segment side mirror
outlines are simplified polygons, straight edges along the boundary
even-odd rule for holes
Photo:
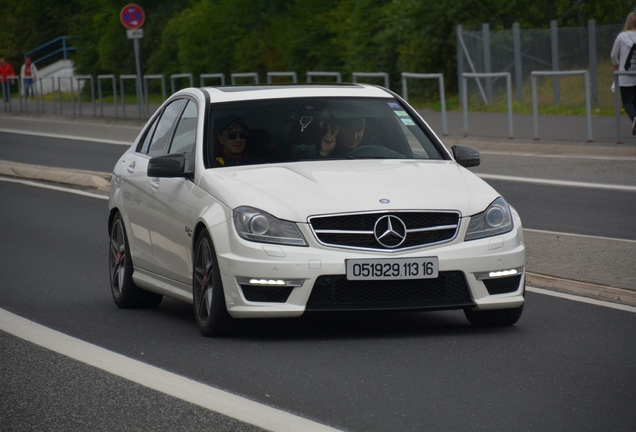
[[[148,177],[171,178],[184,177],[188,177],[188,173],[185,172],[185,168],[186,162],[183,154],[167,154],[151,158],[148,163],[147,172]]]
[[[479,151],[476,147],[461,145],[452,145],[451,148],[455,161],[460,165],[467,168],[469,167],[480,166],[480,156]]]

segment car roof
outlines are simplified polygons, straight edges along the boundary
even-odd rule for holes
[[[352,84],[304,84],[282,85],[260,85],[238,86],[204,87],[200,90],[206,92],[210,95],[210,102],[215,103],[224,102],[303,97],[357,97],[380,98],[393,98],[393,95],[386,90],[380,87],[371,85],[354,83]]]

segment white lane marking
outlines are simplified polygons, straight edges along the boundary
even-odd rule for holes
[[[56,124],[65,123],[69,125],[77,124],[86,126],[90,126],[94,124],[98,124],[100,123],[83,122],[77,121],[69,122],[62,120],[55,119],[37,118],[20,117],[20,118],[13,117],[11,120],[13,122],[21,122],[44,123],[52,123]],[[139,130],[139,128],[134,126],[129,126],[119,124],[115,126],[109,126],[124,129]]]
[[[633,192],[636,192],[636,186],[606,184],[598,183],[580,182],[532,178],[524,178],[509,176],[489,174],[475,173],[478,176],[483,179],[528,183],[555,186],[579,187],[586,188],[606,189]]]
[[[294,431],[319,432],[336,431],[338,430],[315,422],[221,390],[175,374],[130,358],[51,329],[0,308],[0,329],[20,338],[125,379],[207,409],[255,426],[274,431]]]
[[[636,307],[619,303],[615,303],[574,295],[535,287],[527,286],[526,289],[531,292],[544,295],[561,298],[588,304],[610,308],[633,313],[636,313]]]
[[[68,135],[56,134],[50,133],[29,131],[25,131],[9,129],[1,129],[0,127],[0,132],[45,137],[64,139],[71,140],[75,140],[93,142],[120,145],[131,146],[134,140],[128,141],[122,141],[106,139],[101,139]]]
[[[588,235],[568,233],[564,232],[558,232],[542,230],[532,229],[528,229],[524,228],[523,231],[547,234],[554,235],[567,236],[585,238],[602,240],[617,241],[625,242],[630,243],[636,243],[636,240],[599,236]]]
[[[105,200],[109,199],[109,195],[104,195],[78,189],[76,189],[40,182],[6,177],[0,176],[0,181],[16,183],[52,190],[69,193],[75,194],[83,196]]]
[[[534,157],[541,158],[553,158],[576,159],[604,160],[613,161],[636,161],[636,157],[628,156],[616,156],[594,155],[583,155],[574,153],[564,154],[549,154],[527,153],[523,153],[500,151],[480,150],[480,154],[488,154],[506,156]]]

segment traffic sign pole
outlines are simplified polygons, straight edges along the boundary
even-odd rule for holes
[[[130,4],[123,7],[120,13],[120,22],[128,29],[129,39],[132,32],[135,36],[133,39],[136,67],[137,71],[136,84],[136,91],[140,118],[146,118],[142,94],[142,84],[140,59],[139,38],[143,37],[143,32],[141,29],[145,21],[145,14],[142,8],[134,4]]]
[[[144,104],[142,100],[142,93],[141,84],[142,86],[141,72],[139,48],[139,38],[135,38],[133,41],[135,54],[137,74],[136,82],[138,103],[139,111],[140,118],[146,118]]]

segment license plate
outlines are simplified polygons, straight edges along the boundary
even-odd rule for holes
[[[426,257],[424,258],[362,259],[353,259],[345,260],[346,266],[346,275],[348,280],[388,280],[411,279],[425,279],[438,277],[438,257]]]

